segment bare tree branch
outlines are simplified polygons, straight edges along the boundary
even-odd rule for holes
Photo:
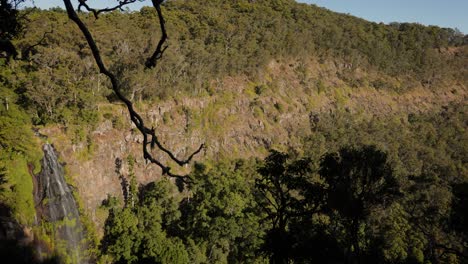
[[[152,0],[153,5],[155,8],[157,12],[161,29],[162,35],[155,51],[151,57],[147,59],[146,64],[145,64],[147,68],[154,68],[156,65],[157,60],[159,60],[168,46],[163,46],[165,42],[167,39],[167,33],[165,27],[165,22],[160,6],[164,1],[165,0]]]
[[[78,11],[81,11],[81,8],[85,8],[88,12],[92,12],[96,19],[98,19],[100,13],[110,12],[116,10],[123,10],[123,7],[129,4],[135,3],[138,0],[127,0],[119,1],[119,4],[113,7],[101,9],[97,9],[90,7],[87,3],[86,4],[87,0],[78,0],[79,4],[78,7]]]
[[[178,175],[171,172],[171,168],[153,157],[148,149],[148,144],[152,147],[157,146],[157,148],[168,155],[171,160],[175,162],[180,166],[187,164],[191,161],[196,154],[200,153],[204,147],[204,143],[186,159],[179,159],[170,151],[162,145],[157,136],[154,128],[148,128],[144,123],[143,119],[134,108],[132,102],[121,93],[121,86],[114,73],[110,72],[103,62],[100,52],[90,31],[77,14],[70,0],[64,0],[64,2],[69,18],[78,26],[85,38],[91,50],[96,63],[101,73],[107,76],[110,80],[112,89],[120,101],[122,101],[127,107],[131,120],[141,133],[143,136],[143,153],[145,160],[157,165],[162,169],[162,174],[171,177],[177,178],[187,183],[190,180],[188,175]],[[155,65],[156,61],[161,58],[165,48],[160,49],[167,38],[165,30],[163,17],[160,8],[160,4],[165,0],[153,0],[153,4],[158,13],[163,34],[155,52],[156,56],[152,57],[151,65]],[[120,1],[121,6],[136,1],[134,0]],[[80,0],[80,5],[85,6],[85,0]],[[95,14],[100,14],[97,10]],[[105,12],[105,8],[101,12]]]

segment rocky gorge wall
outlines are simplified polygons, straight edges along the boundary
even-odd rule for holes
[[[163,101],[138,104],[138,108],[147,123],[154,126],[162,142],[178,156],[183,157],[195,149],[203,142],[207,145],[206,149],[195,157],[195,161],[256,156],[263,157],[269,148],[299,148],[303,137],[309,134],[315,122],[320,122],[320,115],[343,111],[366,118],[377,116],[393,116],[404,119],[411,113],[419,113],[436,111],[453,102],[463,102],[467,96],[466,86],[462,83],[445,85],[439,89],[417,85],[405,92],[400,93],[387,89],[378,89],[368,85],[352,88],[337,76],[341,66],[331,63],[321,63],[312,60],[307,67],[307,78],[301,80],[298,75],[295,62],[283,63],[273,61],[259,81],[253,82],[244,77],[228,77],[211,83],[212,93],[200,95],[178,95]],[[139,183],[147,183],[162,177],[158,166],[144,163],[141,148],[142,136],[131,126],[126,110],[120,105],[107,104],[99,106],[102,117],[97,126],[90,132],[88,141],[73,142],[67,134],[65,127],[51,126],[40,129],[40,133],[46,135],[56,148],[60,156],[66,164],[66,170],[81,198],[82,205],[100,229],[106,216],[99,207],[109,194],[122,197],[123,181],[128,180],[128,167],[125,161],[130,154],[135,158],[135,174]],[[373,73],[356,71],[360,74],[372,78]],[[155,152],[155,157],[166,161],[163,154]],[[399,83],[399,79],[387,77],[389,82]],[[188,168],[179,168],[180,173],[188,172]]]

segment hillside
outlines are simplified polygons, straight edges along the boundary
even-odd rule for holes
[[[387,210],[380,220],[374,215],[365,222],[374,228],[369,236],[378,234],[392,241],[378,248],[386,262],[419,263],[434,257],[428,248],[431,243],[430,237],[458,252],[466,253],[466,232],[445,227],[447,219],[419,224],[435,227],[431,236],[416,232],[401,240],[393,231],[409,230],[412,218],[385,233],[372,221],[393,221],[406,214],[407,206],[420,198],[422,214],[428,213],[432,207],[447,215],[454,214],[459,195],[455,190],[467,182],[467,154],[466,109],[468,77],[468,48],[465,37],[454,30],[406,23],[379,24],[288,0],[226,1],[220,0],[207,2],[175,0],[163,4],[170,44],[155,70],[144,69],[144,62],[159,37],[155,11],[145,7],[139,12],[114,12],[102,15],[97,21],[91,14],[80,14],[95,35],[106,61],[120,78],[126,94],[147,121],[160,134],[160,140],[178,156],[186,156],[203,142],[208,147],[194,159],[208,168],[192,167],[174,168],[181,173],[191,173],[206,180],[204,175],[233,173],[237,184],[253,189],[252,172],[273,149],[298,157],[310,157],[314,175],[318,175],[322,157],[346,147],[373,145],[388,154],[388,162],[406,194],[390,209],[379,208],[374,211]],[[159,168],[146,164],[141,152],[142,137],[130,122],[127,112],[111,92],[108,80],[98,72],[85,41],[63,10],[26,10],[29,20],[23,34],[14,40],[22,59],[10,62],[0,61],[0,97],[4,101],[0,108],[0,166],[3,176],[2,206],[9,207],[15,219],[25,226],[34,226],[35,216],[32,175],[40,171],[41,145],[47,142],[53,144],[65,166],[66,175],[79,202],[89,233],[108,239],[112,212],[118,215],[120,211],[100,205],[113,196],[127,204],[123,183],[135,179],[142,189],[156,181],[164,185]],[[237,242],[246,238],[241,235],[210,233],[206,238],[193,226],[206,220],[181,218],[180,208],[176,224],[162,222],[164,236],[175,247],[185,246],[191,260],[202,255],[200,263],[217,261],[252,262],[260,241]],[[426,194],[412,177],[431,178],[425,184],[440,191],[433,201],[423,200]],[[203,189],[196,184],[191,191],[175,195],[179,200],[194,197],[194,205]],[[460,264],[463,258],[452,252],[441,261]],[[187,223],[188,240],[172,229]],[[242,170],[231,169],[238,158],[258,165],[241,165]],[[254,194],[247,193],[239,208],[248,208]],[[245,220],[243,210],[235,221],[248,221],[248,227],[261,220]],[[111,244],[103,251],[114,257],[119,256]],[[215,248],[216,256],[208,254],[207,244]],[[241,256],[237,247],[244,249],[252,256]],[[162,154],[156,154],[157,158],[167,162]],[[294,252],[300,256],[300,242]],[[160,187],[171,194],[173,188]],[[267,224],[258,230],[267,232]],[[28,48],[42,39],[40,45]],[[103,257],[94,252],[93,258]]]

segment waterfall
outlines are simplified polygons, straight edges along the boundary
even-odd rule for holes
[[[67,258],[73,263],[83,263],[81,251],[85,248],[83,244],[84,235],[80,221],[78,209],[70,188],[65,181],[64,174],[64,167],[59,163],[57,155],[52,145],[47,144],[43,146],[44,153],[44,157],[42,161],[42,169],[39,175],[37,176],[39,197],[40,199],[39,204],[42,215],[47,221],[54,224],[55,228],[55,239],[59,242],[58,246],[65,249]]]

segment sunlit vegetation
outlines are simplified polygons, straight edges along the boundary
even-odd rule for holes
[[[274,139],[263,143],[254,154],[232,149],[194,165],[187,185],[182,191],[168,178],[140,185],[136,181],[134,158],[130,153],[126,160],[130,180],[122,200],[110,195],[98,210],[100,220],[105,219],[102,238],[98,239],[88,218],[83,218],[89,241],[89,255],[99,263],[452,263],[466,263],[468,258],[468,225],[467,220],[468,174],[466,163],[468,158],[467,107],[462,100],[426,108],[380,114],[380,109],[347,108],[351,95],[360,88],[401,95],[419,86],[430,92],[442,91],[455,98],[467,85],[467,37],[457,30],[407,23],[378,24],[290,0],[222,0],[200,1],[172,0],[163,4],[170,44],[162,60],[152,71],[143,67],[159,32],[154,10],[146,7],[138,12],[117,11],[104,14],[97,20],[90,14],[82,13],[82,17],[93,32],[107,62],[112,62],[111,70],[121,77],[125,95],[144,110],[151,104],[175,100],[174,110],[161,113],[161,122],[170,128],[183,115],[187,121],[183,132],[201,129],[207,141],[222,137],[229,128],[225,124],[238,123],[250,118],[262,127],[261,133],[270,133]],[[113,130],[130,130],[129,124],[118,112],[119,107],[106,79],[98,73],[85,40],[63,10],[22,10],[29,17],[21,34],[10,37],[18,50],[18,60],[0,59],[0,209],[8,211],[21,225],[33,225],[35,215],[32,175],[40,171],[40,141],[33,129],[59,127],[68,142],[85,146],[77,151],[78,163],[92,160],[96,147],[91,132],[102,122],[110,122]],[[282,125],[281,116],[293,112],[296,106],[310,113],[310,122],[303,124],[297,134],[277,135],[275,128]],[[247,116],[219,113],[226,105],[235,104],[239,97],[246,99]],[[226,77],[241,77],[246,86],[240,92],[222,89]],[[203,109],[190,108],[176,102],[189,98],[206,99]],[[330,107],[318,113],[310,111],[324,98],[330,98]],[[62,247],[51,235],[41,238],[52,247]],[[53,226],[42,222],[43,233],[53,234]],[[294,90],[287,87],[286,78],[292,78],[297,85]],[[293,99],[292,93],[306,102],[301,105]],[[285,67],[290,67],[291,76],[283,76]],[[276,72],[268,68],[271,63],[279,65]],[[313,72],[311,66],[326,70]]]
[[[114,12],[107,14],[96,20],[90,15],[82,15],[95,33],[98,43],[107,59],[114,62],[112,70],[122,77],[127,96],[132,100],[150,100],[172,96],[178,91],[193,95],[204,95],[212,93],[210,81],[229,75],[245,74],[254,80],[271,60],[290,59],[313,56],[323,61],[331,60],[344,67],[339,76],[353,87],[367,83],[379,89],[387,88],[402,91],[405,87],[396,87],[384,79],[368,80],[356,79],[353,73],[358,68],[375,69],[392,76],[399,76],[404,83],[418,82],[427,85],[436,85],[450,80],[463,78],[463,71],[458,71],[463,64],[464,35],[454,30],[405,23],[388,25],[372,23],[350,16],[338,14],[318,7],[283,0],[279,1],[212,1],[205,3],[194,1],[170,1],[165,4],[165,12],[170,39],[164,62],[160,64],[152,71],[143,71],[144,60],[151,51],[149,44],[157,39],[158,25],[154,22],[156,13],[150,8],[144,8],[139,12],[126,13]],[[67,126],[93,124],[98,120],[96,103],[112,99],[104,77],[98,74],[84,39],[77,37],[79,31],[68,19],[63,10],[46,11],[28,10],[30,19],[23,37],[15,41],[20,50],[29,52],[21,56],[31,59],[32,63],[19,63],[15,67],[18,85],[16,92],[20,97],[18,102],[28,110],[35,124],[61,123]],[[49,31],[44,40],[46,44],[27,49]],[[325,89],[319,83],[319,90]],[[301,73],[301,66],[296,71]]]

